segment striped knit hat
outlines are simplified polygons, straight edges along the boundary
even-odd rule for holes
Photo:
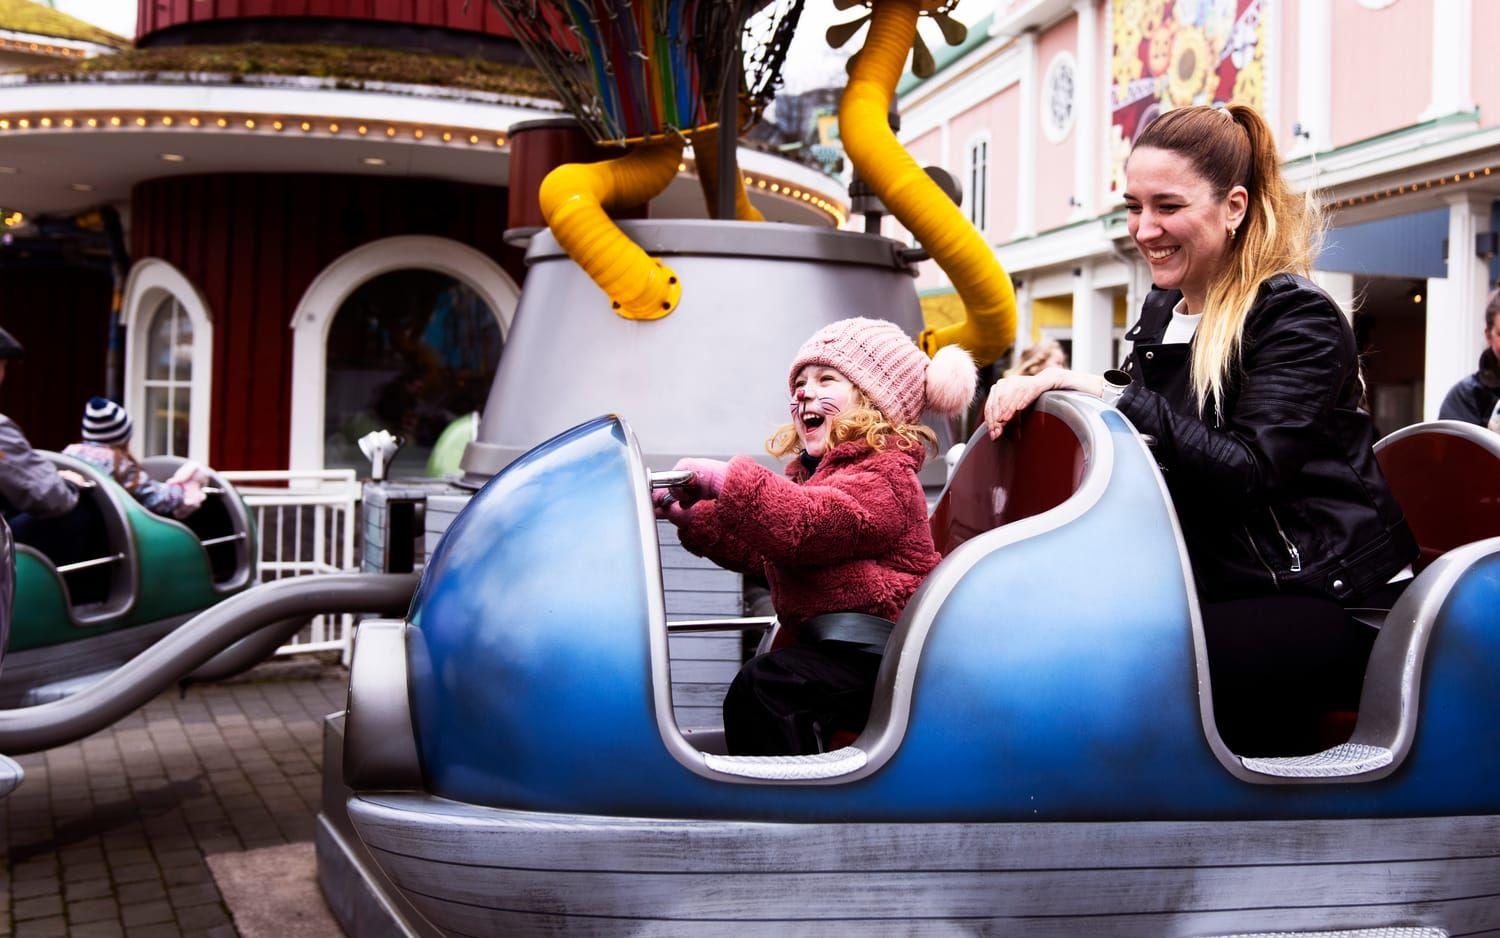
[[[90,399],[86,405],[82,425],[82,437],[86,441],[109,445],[123,444],[130,439],[133,429],[132,421],[127,411],[120,405],[107,399],[97,396]]]
[[[930,359],[901,328],[890,322],[865,318],[852,318],[831,323],[814,334],[796,354],[790,370],[789,387],[803,368],[813,363],[834,368],[860,389],[880,412],[895,423],[917,423],[926,409],[947,417],[962,412],[972,400],[977,386],[977,371],[971,356],[959,346],[946,346]]]

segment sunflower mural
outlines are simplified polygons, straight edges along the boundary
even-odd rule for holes
[[[1124,163],[1132,143],[1146,125],[1159,114],[1174,107],[1233,102],[1264,107],[1263,21],[1269,0],[1112,0],[1110,11],[1112,46],[1111,73],[1110,181],[1113,194],[1123,191]]]

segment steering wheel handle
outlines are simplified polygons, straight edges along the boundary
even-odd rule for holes
[[[650,476],[651,489],[670,488],[679,488],[690,484],[694,481],[696,473],[686,470],[673,470],[669,471],[652,472]]]

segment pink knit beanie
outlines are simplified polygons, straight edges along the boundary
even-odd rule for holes
[[[814,334],[799,350],[790,368],[789,387],[803,367],[814,364],[835,368],[859,388],[882,414],[895,423],[917,423],[925,409],[946,417],[962,412],[973,398],[977,383],[977,371],[971,356],[959,346],[946,346],[931,359],[895,324],[881,320],[853,318],[831,323]]]

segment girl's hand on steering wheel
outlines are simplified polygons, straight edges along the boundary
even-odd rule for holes
[[[693,472],[693,480],[681,488],[677,495],[684,505],[690,507],[695,501],[716,499],[721,491],[729,465],[724,461],[700,458],[683,458],[676,463],[673,470]]]
[[[1043,392],[1051,389],[1055,385],[1039,376],[1015,376],[1002,379],[993,385],[984,406],[983,413],[990,439],[997,439],[1007,424],[1019,413],[1032,405]]]
[[[666,520],[679,527],[686,523],[690,513],[688,508],[684,507],[675,494],[669,489],[660,489],[653,491],[652,496],[655,517],[661,520]]]

